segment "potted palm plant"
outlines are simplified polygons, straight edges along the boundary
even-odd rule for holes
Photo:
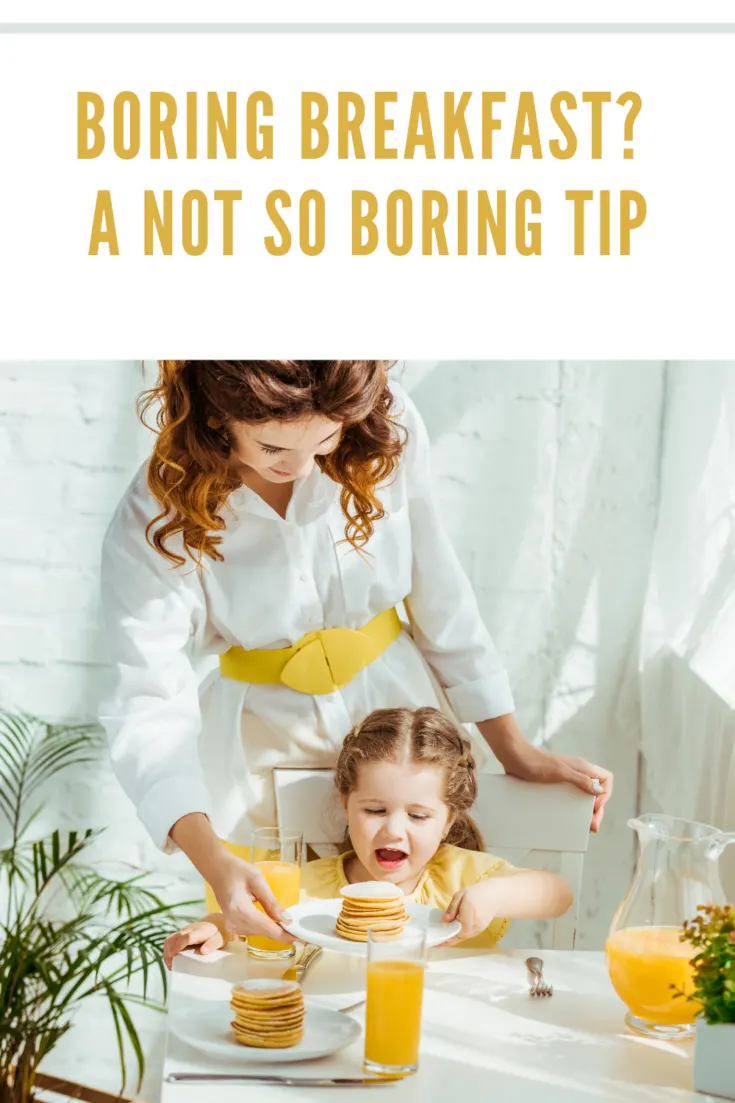
[[[681,938],[698,951],[692,959],[693,989],[686,998],[699,1003],[694,1052],[694,1083],[697,1091],[735,1100],[735,1061],[732,1056],[735,1045],[735,908],[731,906],[699,906],[697,916],[690,922],[685,922]]]
[[[74,1013],[82,1000],[104,999],[111,1013],[117,1039],[123,1088],[127,1080],[126,1051],[133,1052],[139,1090],[145,1068],[144,1053],[131,1011],[137,1005],[165,1010],[166,975],[161,956],[162,939],[179,924],[189,903],[171,906],[146,886],[146,875],[139,870],[123,878],[107,877],[90,859],[90,846],[101,832],[91,829],[66,832],[55,830],[44,837],[34,837],[34,825],[38,824],[39,799],[48,783],[63,770],[98,759],[100,738],[89,725],[53,725],[17,713],[0,713],[0,827],[3,831],[0,853],[0,1103],[31,1103],[41,1088],[61,1084],[40,1071],[42,1062],[71,1027]],[[154,998],[149,991],[152,974],[159,978],[163,997]]]

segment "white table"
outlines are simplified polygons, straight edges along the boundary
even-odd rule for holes
[[[182,955],[176,959],[170,998],[170,1017],[161,1103],[242,1103],[243,1098],[292,1103],[334,1103],[361,1098],[388,1103],[475,1103],[476,1099],[508,1103],[576,1103],[579,1099],[608,1103],[704,1103],[713,1097],[696,1094],[692,1088],[692,1042],[676,1043],[639,1038],[628,1032],[622,1019],[626,1010],[610,987],[602,952],[542,951],[547,979],[555,986],[552,999],[530,1000],[527,989],[524,951],[482,951],[457,949],[433,951],[426,975],[420,1067],[416,1076],[380,1087],[319,1088],[170,1084],[164,1080],[170,1072],[238,1071],[237,1065],[217,1065],[175,1037],[175,1016],[186,1014],[193,1001],[215,998],[228,999],[230,985],[246,975],[281,975],[284,967],[254,966],[244,954],[216,954],[211,960]],[[325,952],[306,977],[304,992],[333,1007],[345,1006],[364,996],[364,961]],[[334,1057],[280,1067],[248,1066],[240,1071],[282,1071],[292,1075],[362,1075],[363,1037]],[[364,1025],[364,1007],[352,1013]]]

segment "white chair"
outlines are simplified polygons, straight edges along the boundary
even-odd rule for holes
[[[594,798],[567,784],[549,785],[526,782],[501,774],[480,774],[478,801],[472,812],[490,851],[502,857],[510,850],[518,862],[518,854],[560,855],[559,869],[574,893],[574,902],[568,913],[554,922],[552,941],[553,949],[572,949],[575,943],[580,900],[584,856],[589,840],[589,829]],[[321,852],[332,852],[345,836],[345,817],[333,784],[333,772],[328,770],[279,769],[273,771],[278,822],[283,829],[302,831],[304,842]]]

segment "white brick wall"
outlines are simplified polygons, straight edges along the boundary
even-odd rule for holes
[[[583,754],[616,770],[618,788],[601,837],[592,839],[586,869],[580,945],[600,947],[613,910],[628,884],[632,842],[625,822],[634,809],[636,786],[635,726],[626,719],[636,703],[620,692],[638,624],[658,501],[659,437],[664,369],[662,364],[410,362],[401,369],[430,430],[437,487],[452,538],[475,587],[483,614],[508,662],[521,721],[528,735],[558,750]],[[97,606],[99,545],[107,522],[119,496],[150,444],[134,415],[134,398],[145,383],[139,362],[34,363],[0,364],[0,526],[0,698],[50,717],[93,717],[104,669]],[[70,780],[58,795],[62,808],[49,807],[48,822],[88,820],[108,826],[106,852],[178,876],[191,877],[186,861],[162,858],[151,846],[109,772],[103,769]],[[101,1084],[116,1082],[101,1060],[86,1078]],[[70,1041],[60,1068],[72,1069],[79,1058]],[[149,1049],[156,1053],[156,1035],[149,1036]]]

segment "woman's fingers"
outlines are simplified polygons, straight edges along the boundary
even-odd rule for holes
[[[261,935],[281,942],[290,943],[297,941],[294,937],[267,915],[250,904],[244,906],[234,913],[230,912],[225,918],[228,929],[242,935]]]
[[[248,887],[256,901],[260,903],[268,916],[277,923],[288,923],[292,921],[291,916],[284,910],[264,878],[259,872],[255,871],[252,876]]]
[[[569,780],[584,791],[596,795],[591,823],[591,832],[598,832],[604,813],[604,805],[610,798],[613,788],[613,774],[609,770],[580,758],[568,759]]]
[[[594,795],[599,794],[599,784],[595,784],[596,776],[586,772],[575,765],[565,764],[562,770],[562,779],[569,782],[587,793]]]

